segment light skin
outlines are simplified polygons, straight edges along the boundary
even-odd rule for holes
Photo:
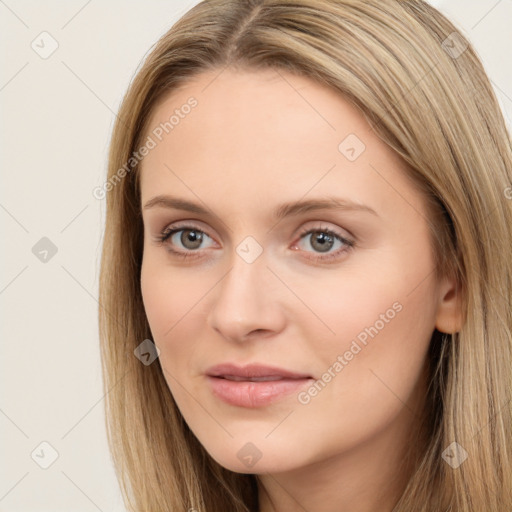
[[[202,73],[166,97],[153,111],[146,136],[192,96],[199,102],[143,159],[141,171],[141,200],[145,235],[141,282],[145,309],[167,382],[185,421],[212,457],[221,465],[235,472],[256,474],[259,478],[261,512],[280,511],[354,512],[391,511],[410,473],[406,450],[416,435],[425,395],[425,358],[433,331],[454,332],[460,328],[460,299],[452,279],[435,277],[425,200],[408,179],[405,164],[377,137],[361,113],[339,94],[308,79],[284,72],[228,70]],[[305,389],[311,400],[301,403],[296,392],[264,407],[248,408],[229,405],[212,394],[204,374],[208,367],[225,362],[268,364],[311,375],[318,381],[331,368],[331,380],[316,394]],[[326,209],[306,211],[277,220],[272,214],[281,203],[337,197],[373,209]],[[171,195],[208,208],[210,213],[198,213],[161,206],[143,207],[158,195]],[[364,151],[352,162],[338,146],[351,133],[366,145]],[[379,331],[349,360],[344,356],[357,336],[372,325]],[[262,249],[261,254],[249,264],[236,249],[250,235]],[[202,243],[187,238],[188,231],[179,231],[162,244],[157,238],[169,226],[202,232]],[[236,454],[249,441],[262,456],[251,468]],[[352,247],[334,237],[325,245],[316,242],[326,229],[354,243]],[[340,354],[346,363],[340,372],[332,367]],[[186,260],[169,251],[193,254]]]

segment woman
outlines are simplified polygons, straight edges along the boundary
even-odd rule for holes
[[[423,1],[365,0],[208,0],[193,7],[158,42],[128,89],[113,133],[106,186],[107,214],[100,280],[100,329],[110,445],[128,508],[139,511],[406,511],[508,511],[512,506],[512,155],[510,138],[492,88],[476,53],[445,17]]]

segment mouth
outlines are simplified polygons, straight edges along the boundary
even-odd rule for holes
[[[284,369],[257,364],[242,366],[231,364],[222,364],[211,368],[205,373],[212,392],[216,397],[233,406],[252,408],[265,406],[282,399],[294,392],[298,392],[302,388],[311,384],[314,380],[310,374],[299,373]]]

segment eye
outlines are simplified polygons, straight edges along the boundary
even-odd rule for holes
[[[306,229],[300,233],[300,241],[304,240],[313,248],[317,255],[307,257],[316,261],[325,261],[340,257],[354,246],[355,242],[347,238],[341,234],[329,228],[323,227],[318,228]],[[296,243],[291,249],[296,250],[299,248]],[[330,251],[337,246],[337,250]]]
[[[158,240],[161,244],[166,244],[168,251],[180,257],[186,258],[195,257],[200,257],[199,249],[206,248],[201,246],[205,240],[213,240],[205,232],[191,225],[187,225],[183,226],[171,226],[167,228],[159,235]],[[174,249],[173,246],[178,246],[181,250]],[[198,251],[198,254],[194,254],[194,251]]]
[[[183,225],[179,226],[171,225],[164,230],[157,238],[157,242],[166,245],[169,252],[178,257],[183,258],[198,258],[202,256],[202,250],[213,245],[206,246],[202,245],[208,240],[213,241],[211,237],[202,230],[192,225]],[[344,235],[326,227],[304,229],[300,234],[300,241],[308,241],[305,245],[310,245],[313,249],[313,254],[307,258],[318,262],[327,261],[341,257],[349,250],[355,246],[355,242],[345,237]],[[306,253],[312,253],[298,244],[294,244],[291,248],[293,250],[301,250]],[[332,251],[333,247],[337,250]]]

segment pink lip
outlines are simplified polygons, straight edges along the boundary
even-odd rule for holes
[[[222,400],[232,405],[251,408],[260,407],[267,405],[289,394],[310,383],[313,379],[310,375],[294,372],[280,368],[256,364],[247,365],[242,367],[232,364],[222,364],[209,368],[206,373],[207,379],[213,393]],[[263,381],[255,381],[250,379],[262,379],[260,378],[274,379]]]

